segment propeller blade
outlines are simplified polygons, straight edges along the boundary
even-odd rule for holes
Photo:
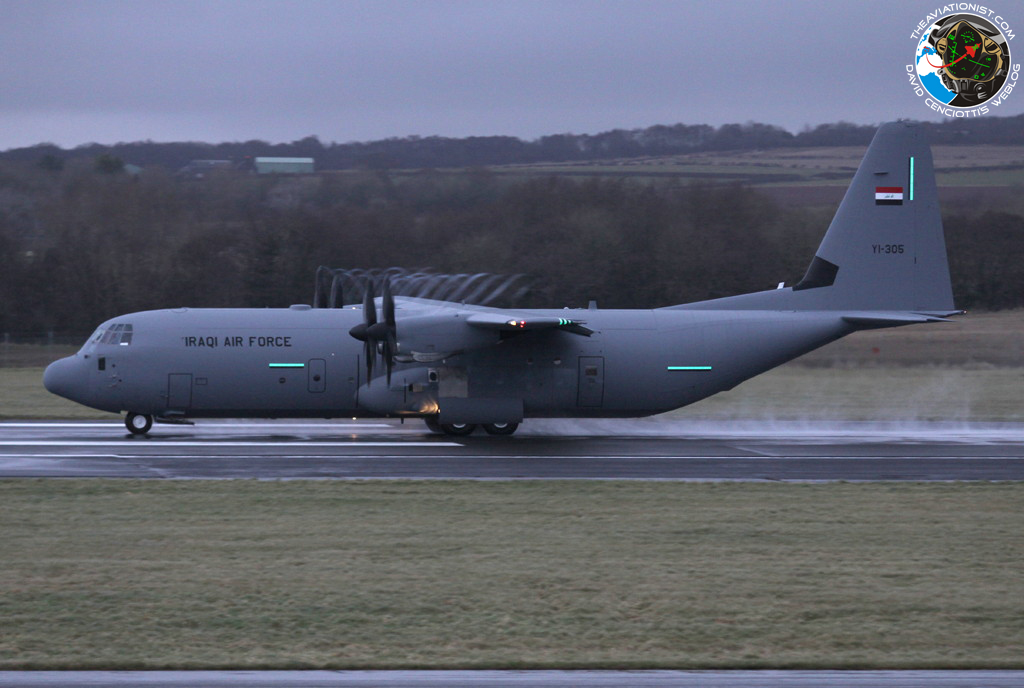
[[[382,297],[382,303],[383,319],[387,326],[389,331],[394,332],[396,327],[395,312],[395,306],[394,299],[391,292],[389,279],[385,279],[383,286]]]
[[[376,310],[374,303],[374,284],[372,280],[368,280],[364,292],[363,311],[365,324],[368,328],[377,322]]]
[[[366,362],[367,374],[367,386],[372,382],[374,363],[376,356],[376,352],[374,343],[370,339],[366,339],[364,343],[364,358]]]
[[[364,356],[367,372],[367,384],[371,384],[376,354],[377,338],[373,329],[377,323],[377,318],[373,294],[374,286],[372,280],[367,280],[364,291],[363,308],[363,321],[350,329],[349,334],[354,338],[364,342]]]
[[[367,331],[369,336],[377,340],[382,342],[386,340],[390,333],[394,333],[395,327],[394,300],[390,288],[390,280],[386,277],[382,289],[382,309],[381,320],[370,326]]]
[[[368,329],[377,322],[376,313],[373,301],[373,282],[368,280],[364,291],[363,310],[363,322],[358,324],[349,330],[350,335],[358,340],[366,342],[371,336]]]
[[[364,356],[366,360],[367,372],[367,385],[371,384],[373,376],[373,370],[377,353],[376,340],[371,330],[377,323],[376,308],[374,302],[374,296],[375,286],[372,279],[368,279],[364,291],[363,309],[364,321],[363,325],[365,334],[364,343]]]
[[[386,373],[386,381],[389,388],[391,384],[392,371],[394,359],[394,355],[393,340],[389,332],[389,336],[384,340],[383,347],[383,355],[385,363]]]
[[[390,279],[385,279],[382,291],[382,304],[383,318],[386,329],[386,333],[384,337],[384,355],[386,370],[386,378],[389,388],[391,383],[391,377],[397,345],[397,327],[395,311],[395,304],[390,285]]]

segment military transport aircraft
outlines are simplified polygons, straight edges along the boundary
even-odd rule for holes
[[[931,154],[920,127],[903,121],[881,125],[803,279],[789,287],[650,310],[513,310],[393,295],[386,280],[377,299],[367,287],[364,303],[329,309],[298,305],[280,309],[171,309],[128,314],[104,322],[77,354],[54,362],[45,370],[44,385],[53,393],[97,409],[126,413],[125,424],[132,434],[148,433],[153,422],[187,423],[194,417],[420,417],[431,430],[466,436],[480,424],[489,434],[510,434],[527,417],[639,417],[664,412],[696,402],[858,330],[939,321],[961,312],[954,309]]]

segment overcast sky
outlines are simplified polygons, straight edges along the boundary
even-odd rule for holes
[[[0,0],[0,149],[51,141],[64,146],[138,140],[215,142],[260,139],[281,143],[316,134],[325,142],[359,141],[411,135],[513,135],[528,139],[561,132],[584,133],[676,123],[762,122],[796,130],[826,122],[875,123],[900,117],[941,121],[910,88],[905,71],[915,52],[914,27],[945,0],[849,0],[845,1],[681,0],[367,0]],[[984,2],[1006,18],[1015,33],[1024,34],[1024,3],[1018,0]],[[995,113],[1012,116],[1024,112],[1024,86],[1020,86]],[[1009,42],[1016,64],[1024,57],[1024,40]]]

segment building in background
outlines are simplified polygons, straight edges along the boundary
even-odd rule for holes
[[[314,158],[266,157],[256,157],[254,160],[255,171],[259,174],[310,174],[314,172]]]

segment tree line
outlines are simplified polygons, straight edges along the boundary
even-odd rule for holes
[[[718,126],[675,124],[627,130],[617,129],[596,134],[556,134],[529,141],[510,136],[479,136],[462,138],[409,136],[368,142],[324,143],[315,135],[288,143],[271,143],[259,140],[213,144],[196,142],[161,143],[146,141],[105,145],[94,143],[66,149],[47,143],[0,152],[0,160],[40,163],[48,169],[60,169],[67,161],[108,156],[139,166],[159,166],[178,171],[192,160],[219,159],[241,166],[257,156],[313,157],[319,170],[456,168],[525,163],[582,161],[714,151],[791,147],[868,145],[877,127],[839,122],[806,128],[795,134],[777,126],[750,122]],[[990,117],[923,124],[933,144],[1024,144],[1024,114],[1013,117]]]
[[[561,178],[514,179],[481,171],[395,175],[378,170],[288,178],[215,173],[199,184],[153,168],[136,177],[106,173],[85,165],[52,172],[25,163],[0,165],[0,333],[47,332],[85,334],[105,319],[127,312],[166,307],[273,307],[312,302],[317,266],[430,268],[447,273],[523,273],[532,277],[533,289],[518,306],[585,307],[592,298],[602,307],[655,307],[764,289],[799,281],[832,216],[832,210],[785,207],[753,189],[737,185],[649,184],[623,178],[593,178],[583,181]],[[945,226],[958,306],[992,308],[1024,307],[1024,217],[1011,212],[977,211],[946,215]]]

